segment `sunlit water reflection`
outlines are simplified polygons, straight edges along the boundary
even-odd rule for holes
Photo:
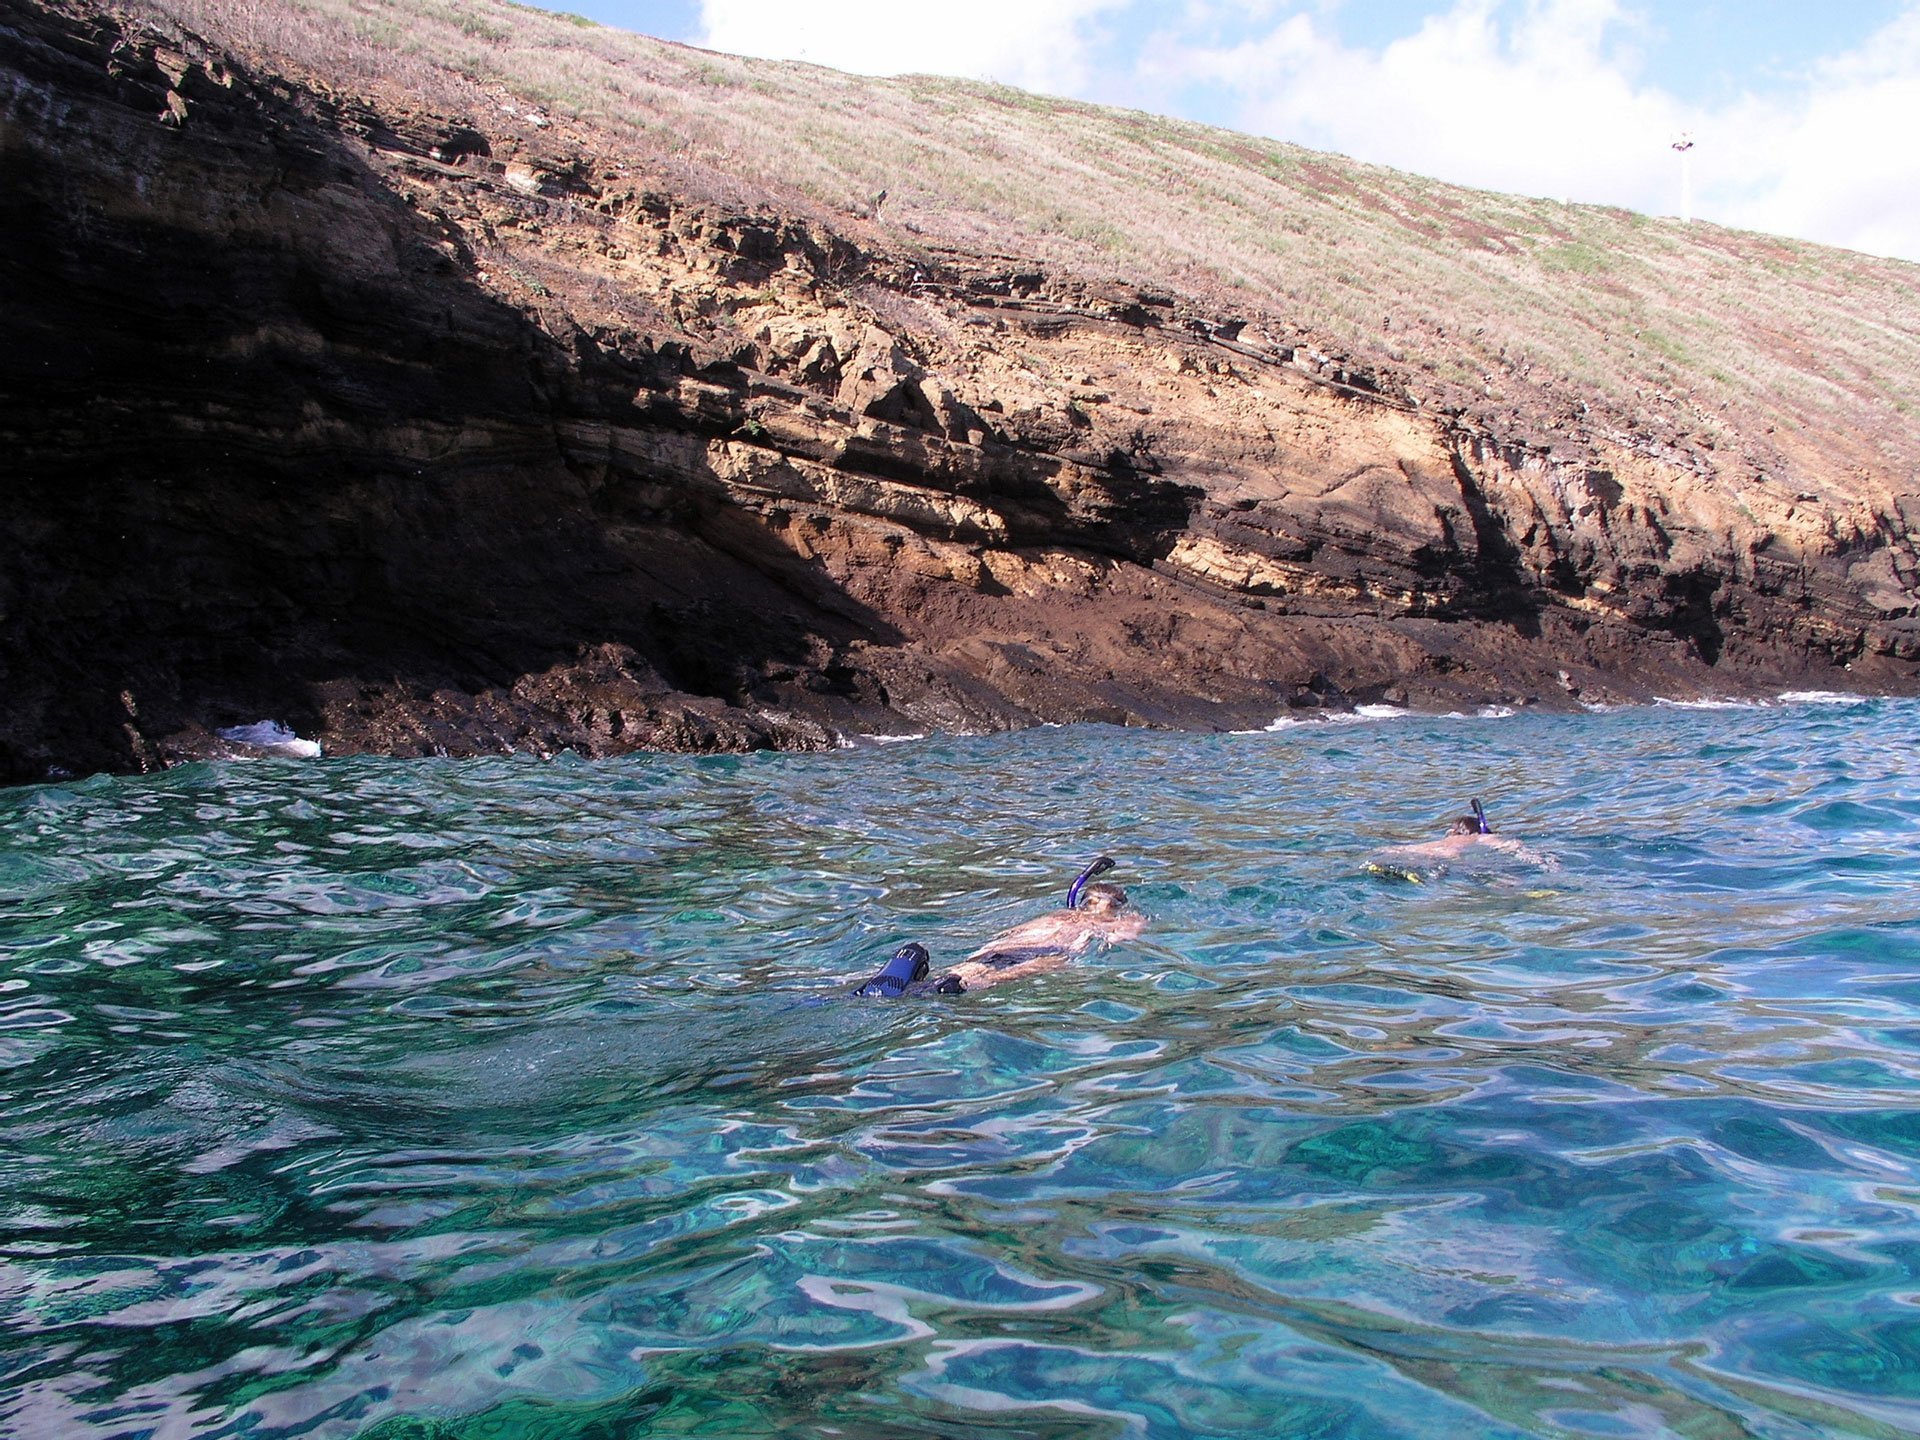
[[[1920,705],[1888,703],[1371,723],[1219,738],[1071,729],[809,756],[233,764],[0,793],[0,1432],[52,1436],[980,1435],[1087,1436],[1895,1436],[1920,1428]],[[1154,923],[1145,940],[1051,975],[963,997],[829,1003],[907,938],[946,960],[1056,902],[1080,862],[1104,849]],[[1371,848],[1428,836],[1469,796],[1563,863],[1391,884],[1363,873]]]

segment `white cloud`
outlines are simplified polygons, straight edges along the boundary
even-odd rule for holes
[[[918,71],[989,78],[1047,93],[1113,99],[1178,113],[1180,101],[1204,92],[1209,114],[1244,129],[1461,184],[1674,214],[1680,206],[1678,162],[1668,146],[1676,130],[1693,131],[1694,214],[1702,218],[1920,260],[1920,0],[1858,51],[1811,64],[1796,82],[1710,106],[1688,103],[1646,78],[1641,47],[1659,40],[1648,0],[1431,0],[1433,11],[1417,30],[1380,47],[1344,43],[1337,25],[1341,8],[1362,0],[975,0],[964,9],[863,0],[811,7],[777,0],[703,0],[701,43],[726,51],[795,58],[874,75]]]
[[[1640,14],[1621,0],[1531,0],[1513,17],[1495,0],[1458,0],[1412,34],[1378,49],[1345,46],[1322,19],[1300,12],[1233,46],[1186,45],[1177,32],[1163,34],[1141,62],[1142,77],[1168,93],[1202,82],[1236,93],[1241,128],[1463,184],[1673,214],[1680,208],[1678,164],[1667,144],[1678,129],[1693,131],[1694,213],[1702,218],[1920,260],[1920,155],[1909,142],[1920,133],[1920,3],[1858,51],[1810,68],[1799,90],[1743,97],[1716,108],[1691,106],[1640,78]]]
[[[859,73],[879,75],[921,72],[986,78],[1049,94],[1086,94],[1095,82],[1091,54],[1095,38],[1091,23],[1103,13],[1124,8],[1129,0],[975,0],[964,9],[926,4],[849,0],[831,4],[795,4],[788,0],[703,0],[701,44],[717,50],[779,58],[801,59]]]
[[[1302,13],[1283,22],[1263,36],[1231,49],[1206,51],[1162,45],[1154,68],[1167,81],[1213,80],[1242,94],[1241,123],[1260,132],[1461,183],[1580,200],[1663,199],[1670,210],[1677,195],[1667,140],[1690,119],[1672,98],[1634,85],[1631,57],[1611,42],[1626,20],[1618,0],[1552,0],[1531,6],[1512,24],[1503,20],[1495,0],[1463,0],[1379,51],[1343,46],[1323,24]]]
[[[1855,52],[1816,66],[1805,91],[1791,100],[1769,105],[1750,103],[1723,117],[1729,162],[1721,191],[1728,223],[1829,241],[1868,251],[1920,260],[1920,118],[1920,4]]]

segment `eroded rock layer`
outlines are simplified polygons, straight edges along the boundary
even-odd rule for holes
[[[143,767],[216,750],[215,727],[273,715],[341,750],[404,753],[828,746],[846,734],[1076,720],[1240,728],[1297,708],[1379,701],[1438,706],[1914,684],[1920,502],[1891,477],[1728,479],[1703,462],[1576,424],[1515,437],[1422,404],[1399,377],[1358,373],[1274,316],[1217,313],[1198,301],[982,255],[886,246],[858,222],[680,197],[581,130],[504,101],[486,116],[435,114],[295,76],[257,74],[179,28],[84,7],[0,0],[0,442],[9,458],[0,525],[0,774]]]

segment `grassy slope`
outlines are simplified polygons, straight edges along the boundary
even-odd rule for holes
[[[686,188],[857,215],[882,187],[890,192],[880,226],[897,244],[952,243],[1188,291],[1398,374],[1427,403],[1465,405],[1502,428],[1540,437],[1581,426],[1714,452],[1719,471],[1822,488],[1857,474],[1910,493],[1920,461],[1920,267],[1791,240],[1584,206],[1476,192],[1232,132],[973,83],[921,77],[873,80],[802,64],[727,57],[490,0],[152,0],[148,2],[256,57],[355,82],[401,84],[427,104],[480,116],[508,94],[585,122]]]

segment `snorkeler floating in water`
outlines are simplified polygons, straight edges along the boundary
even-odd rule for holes
[[[909,993],[955,994],[1062,967],[1097,944],[1108,945],[1135,938],[1146,929],[1146,917],[1130,909],[1126,892],[1117,885],[1092,882],[1115,864],[1110,858],[1102,855],[1082,871],[1068,891],[1067,908],[1035,919],[1001,933],[953,967],[937,981],[928,984],[929,958],[923,947],[913,943],[903,945],[877,974],[855,991],[856,995],[893,997]]]
[[[1366,868],[1373,874],[1419,881],[1422,877],[1421,870],[1507,858],[1555,871],[1560,863],[1552,856],[1538,852],[1518,841],[1494,833],[1479,798],[1471,800],[1471,813],[1454,820],[1446,836],[1440,840],[1390,848],[1373,855]]]
[[[1146,929],[1146,917],[1130,909],[1127,893],[1118,885],[1094,882],[1095,877],[1114,867],[1112,859],[1102,855],[1082,871],[1069,889],[1067,908],[1042,916],[1001,933],[957,964],[935,986],[942,993],[958,993],[1060,968],[1098,944],[1104,946],[1136,938]]]

